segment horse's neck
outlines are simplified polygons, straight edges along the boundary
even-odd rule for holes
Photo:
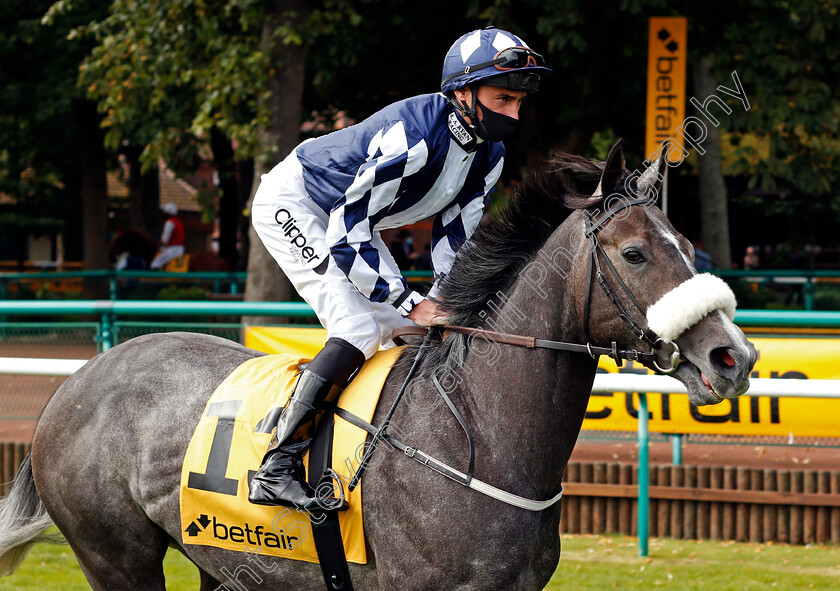
[[[585,411],[595,372],[595,362],[585,355],[542,349],[527,349],[503,344],[494,346],[495,354],[480,356],[473,354],[468,356],[469,372],[468,383],[475,413],[481,417],[482,438],[495,449],[502,449],[537,488],[546,487],[542,494],[549,494],[558,481],[576,440]],[[571,275],[562,280],[559,275],[543,282],[539,291],[523,275],[508,293],[495,298],[496,306],[490,305],[494,313],[482,327],[507,333],[571,342],[581,342],[581,338],[574,294],[578,288]]]

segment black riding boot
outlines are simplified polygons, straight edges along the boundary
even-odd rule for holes
[[[264,505],[279,505],[296,507],[302,510],[321,509],[328,503],[320,503],[313,488],[308,484],[302,459],[310,444],[319,420],[327,408],[337,400],[338,396],[351,377],[364,361],[364,355],[352,345],[340,339],[329,339],[324,348],[302,372],[291,398],[279,417],[276,430],[261,466],[251,481],[249,499],[252,503]]]

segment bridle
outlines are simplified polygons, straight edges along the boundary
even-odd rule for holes
[[[606,268],[633,304],[644,316],[646,311],[620,276],[598,240],[598,233],[616,214],[634,205],[650,205],[650,200],[646,198],[621,199],[600,214],[585,213],[585,236],[591,255],[590,262],[587,268],[587,283],[584,307],[583,327],[586,344],[563,342],[463,326],[445,325],[444,339],[449,331],[494,342],[529,348],[542,348],[588,354],[593,360],[603,355],[614,359],[618,367],[623,366],[623,360],[633,360],[653,367],[656,371],[667,375],[676,371],[680,361],[680,350],[675,342],[670,342],[674,350],[668,355],[671,366],[664,368],[659,365],[655,351],[662,347],[665,341],[649,328],[643,328],[633,319],[611,289],[599,261],[603,259]],[[593,345],[589,330],[593,276],[617,309],[620,317],[630,326],[639,339],[647,343],[652,348],[649,352],[632,349],[619,349],[615,340],[607,347]],[[426,334],[427,329],[415,326],[395,329],[393,339],[401,344],[401,336],[411,334]]]
[[[622,199],[597,216],[587,212],[584,222],[585,226],[585,235],[591,255],[591,260],[587,270],[587,284],[584,308],[583,330],[586,342],[591,343],[589,328],[590,305],[593,273],[606,295],[618,310],[620,316],[631,328],[640,340],[647,342],[653,351],[659,350],[665,341],[649,328],[643,328],[637,323],[633,319],[611,289],[602,270],[599,258],[599,253],[607,269],[632,303],[644,318],[646,311],[618,273],[598,239],[598,231],[619,212],[634,205],[646,206],[651,204],[649,198],[637,198],[631,199]],[[675,342],[670,342],[674,349],[669,357],[671,368],[663,368],[659,366],[655,353],[638,353],[640,362],[648,361],[659,373],[670,374],[677,370],[680,359],[680,350]]]
[[[621,201],[599,215],[585,214],[585,238],[591,251],[591,258],[588,267],[584,322],[585,344],[539,339],[530,336],[514,335],[472,327],[445,325],[442,338],[453,332],[520,347],[554,349],[588,354],[593,360],[603,355],[613,358],[620,368],[623,359],[633,360],[651,365],[658,371],[665,374],[674,373],[679,363],[680,352],[675,342],[671,342],[674,349],[670,356],[671,368],[660,368],[654,351],[660,349],[665,341],[649,328],[642,328],[632,318],[610,288],[601,267],[600,259],[634,305],[646,317],[646,312],[618,273],[598,240],[598,231],[616,214],[633,205],[649,204],[649,200],[638,198]],[[517,496],[491,486],[473,477],[475,458],[475,449],[469,427],[448,396],[444,388],[433,378],[437,390],[465,431],[470,451],[469,468],[465,474],[415,448],[404,444],[386,432],[388,419],[378,428],[339,408],[335,414],[374,435],[373,441],[384,440],[422,464],[465,486],[514,506],[534,511],[544,510],[558,502],[563,495],[563,488],[550,499],[536,501]],[[592,345],[588,327],[593,275],[618,310],[620,317],[631,326],[639,338],[650,345],[651,353],[631,349],[618,349],[615,340],[610,348]],[[398,345],[405,344],[401,337],[409,335],[423,335],[424,339],[405,381],[388,414],[389,419],[411,379],[430,337],[440,333],[440,327],[404,326],[394,330],[391,337]],[[370,445],[353,480],[357,481],[376,445]]]

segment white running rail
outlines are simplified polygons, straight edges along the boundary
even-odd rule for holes
[[[828,398],[840,397],[840,380],[804,379],[785,379],[753,378],[747,394],[755,396],[784,397]],[[611,373],[613,374],[597,374],[592,391],[598,392],[686,393],[685,387],[674,378],[667,376]],[[69,376],[85,364],[87,360],[0,357],[0,374],[17,375]]]

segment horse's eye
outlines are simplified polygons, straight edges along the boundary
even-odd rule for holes
[[[624,250],[623,255],[626,261],[632,264],[638,264],[644,262],[645,258],[639,250],[633,249],[629,249],[625,251]]]

